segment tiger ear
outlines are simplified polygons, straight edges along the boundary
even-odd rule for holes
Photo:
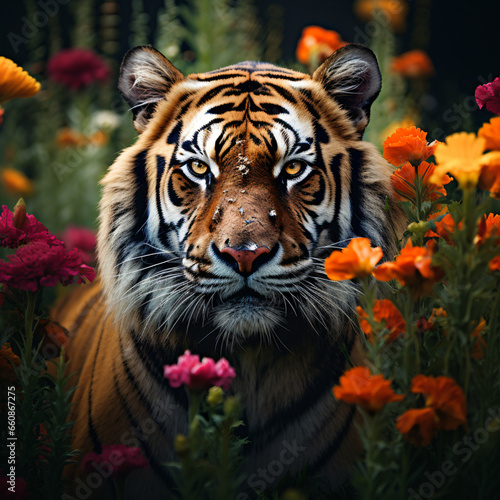
[[[138,46],[128,51],[124,56],[121,66],[118,87],[125,100],[131,107],[133,114],[134,126],[139,133],[143,131],[152,115],[158,102],[165,99],[166,94],[175,83],[183,80],[184,76],[160,52],[149,46]]]
[[[313,80],[320,82],[331,97],[347,111],[350,118],[361,136],[369,121],[371,105],[378,95],[381,89],[381,75],[375,54],[369,49],[361,45],[355,44],[349,44],[334,52],[313,74]]]

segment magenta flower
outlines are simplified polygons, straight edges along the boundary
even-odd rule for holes
[[[500,115],[500,77],[496,77],[494,81],[477,87],[475,93],[476,102],[481,110],[484,106],[489,111],[495,114]]]
[[[32,215],[26,214],[17,221],[13,214],[6,205],[4,205],[0,217],[0,246],[14,249],[34,241],[44,241],[52,246],[64,244],[50,233],[47,228]]]
[[[92,50],[80,48],[74,48],[72,49],[62,50],[49,61],[47,66],[48,74],[52,80],[74,90],[79,90],[88,86],[95,82],[102,82],[107,80],[111,74],[108,65]]]
[[[186,350],[184,355],[180,356],[177,364],[164,366],[164,376],[168,379],[171,386],[177,388],[184,384],[190,389],[199,390],[204,390],[214,386],[219,386],[227,390],[235,376],[235,372],[226,359],[222,357],[217,363],[211,358],[205,358],[200,362],[198,355],[192,355],[189,350]]]
[[[26,500],[29,498],[29,494],[27,490],[27,486],[26,482],[23,478],[19,477],[15,477],[13,482],[10,477],[2,474],[0,477],[0,498],[3,498],[11,500]],[[12,493],[12,489],[10,490],[8,489],[13,487],[14,487],[16,492]]]
[[[95,258],[96,234],[93,230],[83,227],[77,227],[70,224],[61,236],[61,238],[64,242],[67,249],[77,248],[84,264],[90,264]]]
[[[108,474],[111,468],[110,478],[115,479],[136,469],[148,467],[149,464],[147,459],[143,457],[140,449],[135,447],[130,447],[120,444],[114,445],[104,445],[100,454],[93,452],[86,454],[81,462],[82,470],[87,474],[105,469]]]
[[[45,241],[35,241],[18,249],[15,255],[8,256],[9,262],[0,260],[0,282],[10,287],[34,292],[42,286],[49,287],[55,286],[59,282],[66,286],[74,282],[82,283],[86,279],[91,282],[95,277],[94,269],[82,263],[81,257],[76,249],[70,250],[65,249],[62,245],[52,246]]]

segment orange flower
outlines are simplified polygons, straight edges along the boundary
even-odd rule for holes
[[[500,116],[492,118],[489,123],[483,124],[482,128],[479,129],[478,136],[482,137],[486,140],[485,147],[488,150],[500,150]]]
[[[474,344],[472,354],[471,352],[471,357],[478,360],[483,359],[484,355],[483,349],[487,348],[487,344],[481,334],[484,329],[486,325],[486,321],[482,317],[480,321],[472,333],[471,338],[476,340]]]
[[[333,52],[348,44],[343,41],[338,33],[332,30],[327,30],[318,26],[308,26],[303,31],[297,47],[296,54],[297,59],[303,64],[317,66],[329,57]]]
[[[453,430],[466,423],[466,401],[465,396],[462,390],[452,378],[443,376],[436,377],[420,375],[413,377],[411,391],[414,393],[422,393],[426,399],[426,407],[430,407],[434,409],[438,418],[437,429]]]
[[[401,55],[401,56],[393,58],[392,65],[392,69],[403,77],[414,78],[431,76],[434,72],[433,64],[427,54],[421,50],[412,50]]]
[[[346,372],[340,379],[340,385],[334,386],[333,391],[334,395],[338,400],[342,400],[350,404],[357,404],[366,411],[371,414],[378,412],[387,403],[400,401],[404,399],[404,395],[396,394],[390,386],[391,382],[383,377],[383,375],[372,375],[367,367],[354,367]]]
[[[395,278],[402,285],[408,287],[415,299],[423,295],[429,295],[432,291],[433,285],[442,278],[443,274],[441,269],[431,265],[432,256],[427,247],[413,247],[411,239],[409,239],[399,255],[394,262],[387,262],[380,265],[374,269],[373,273],[376,279],[382,281],[389,281]]]
[[[394,134],[398,129],[403,128],[403,129],[408,128],[415,126],[415,121],[408,117],[404,117],[401,121],[393,122],[384,129],[380,134],[380,140],[383,142],[390,136]]]
[[[384,325],[390,332],[384,341],[387,343],[393,342],[398,337],[406,331],[406,323],[401,314],[394,304],[389,299],[384,299],[382,300],[377,300],[373,308],[373,312],[375,321]],[[371,343],[373,343],[373,333],[369,322],[367,321],[368,315],[359,305],[357,309],[360,326],[362,330],[366,335]]]
[[[355,238],[350,241],[347,247],[340,251],[333,252],[325,261],[325,270],[328,278],[335,281],[366,277],[371,274],[375,265],[379,262],[383,255],[382,249],[379,247],[371,248],[369,239],[365,238]]]
[[[17,378],[14,371],[13,366],[20,366],[20,360],[18,356],[14,354],[11,348],[9,343],[5,343],[0,349],[0,379],[6,381],[13,381],[17,380]]]
[[[487,240],[491,238],[495,238],[495,246],[500,245],[500,215],[496,215],[492,213],[491,212],[488,216],[484,213],[479,223],[478,232],[475,238],[474,243],[479,246],[483,244]]]
[[[355,12],[358,17],[365,22],[367,22],[377,17],[377,11],[382,13],[389,22],[395,31],[399,33],[404,31],[406,26],[405,22],[405,18],[408,11],[408,5],[406,1],[402,0],[357,0],[354,6]]]
[[[490,261],[489,265],[489,269],[493,271],[500,271],[500,256],[497,256]]]
[[[63,128],[58,131],[56,138],[56,143],[59,148],[72,147],[79,147],[85,145],[87,141],[85,135],[84,135],[77,131],[69,128]]]
[[[39,320],[35,333],[38,343],[41,339],[42,344],[41,351],[45,358],[52,358],[59,355],[61,347],[67,345],[69,341],[69,333],[67,329],[63,327],[57,322],[46,319],[42,320]]]
[[[13,195],[25,196],[29,196],[33,191],[33,183],[21,172],[12,168],[5,168],[1,173],[0,180],[3,186],[7,192]]]
[[[422,409],[411,409],[402,414],[396,421],[396,427],[402,434],[406,435],[407,440],[415,446],[428,446],[431,442],[437,428],[438,418],[436,412],[431,408],[424,408]]]
[[[442,185],[430,184],[429,179],[435,168],[435,164],[422,161],[416,168],[409,162],[405,163],[402,167],[395,170],[391,177],[392,186],[395,192],[395,198],[400,201],[406,201],[406,200],[416,203],[417,191],[420,190],[422,202],[427,200],[434,201],[447,194],[445,189]],[[443,177],[442,184],[448,184],[452,179],[449,176]]]
[[[23,98],[30,97],[36,94],[40,88],[40,84],[24,70],[16,65],[13,61],[4,57],[0,57],[0,104],[15,98]]]
[[[424,160],[428,159],[434,152],[439,143],[438,140],[428,144],[426,140],[427,133],[413,126],[408,128],[400,128],[394,133],[386,139],[383,145],[383,157],[394,166],[399,167],[408,162],[417,165]],[[443,182],[435,182],[435,184],[443,185]]]
[[[448,213],[439,221],[435,221],[436,231],[428,230],[425,234],[426,237],[440,237],[444,239],[448,244],[453,244],[452,238],[455,228],[455,222],[452,216]],[[461,220],[458,225],[459,229],[461,229],[463,225]]]
[[[500,151],[493,151],[484,155],[483,155],[479,162],[481,166],[481,170],[478,184],[481,189],[490,191],[490,196],[495,199],[500,199]]]
[[[103,146],[107,144],[109,138],[107,133],[100,130],[92,134],[88,139],[89,143],[96,146]]]
[[[3,120],[4,109],[0,108],[0,124],[2,124]]]
[[[462,189],[473,189],[478,182],[481,170],[481,162],[485,146],[485,139],[481,137],[477,138],[473,133],[460,132],[447,137],[446,142],[439,144],[435,152],[435,157],[438,164],[429,182],[439,183],[446,173],[450,173],[458,182]]]
[[[436,318],[447,317],[447,312],[442,308],[433,308],[431,315],[429,318],[428,322],[433,326],[434,326]]]

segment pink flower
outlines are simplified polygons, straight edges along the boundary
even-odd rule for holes
[[[44,241],[52,246],[59,245],[64,244],[50,233],[47,228],[32,215],[27,214],[23,214],[23,217],[14,217],[14,215],[5,204],[0,217],[0,246],[14,249],[34,241]],[[16,216],[18,215],[18,210],[16,210]]]
[[[494,81],[477,87],[475,93],[476,102],[481,110],[484,106],[489,111],[495,114],[500,115],[500,77],[496,77]]]
[[[82,283],[86,279],[93,281],[95,274],[94,269],[86,265],[82,264],[80,255],[76,249],[67,251],[62,245],[50,246],[46,241],[36,241],[18,249],[15,255],[8,256],[9,262],[0,260],[0,282],[12,288],[17,288],[27,291],[37,291],[41,286],[50,287],[54,286],[59,282],[66,286],[72,283],[77,279],[77,283]]]
[[[111,471],[110,477],[114,479],[130,472],[136,469],[148,467],[148,461],[143,457],[140,448],[128,447],[121,445],[104,445],[100,454],[93,452],[86,454],[82,461],[82,469],[86,474],[105,469],[107,474]]]
[[[225,358],[221,358],[217,363],[211,358],[204,358],[200,363],[199,356],[191,354],[189,350],[186,350],[184,355],[180,356],[176,365],[166,365],[164,368],[164,376],[168,379],[171,386],[177,388],[184,384],[190,389],[203,390],[215,385],[227,390],[232,380],[236,376],[234,370]]]
[[[47,68],[50,78],[54,81],[74,90],[79,90],[88,86],[97,81],[102,82],[107,80],[110,75],[110,71],[106,63],[95,53],[91,50],[80,48],[76,48],[59,51],[48,63]]]
[[[14,485],[15,489],[15,493],[8,489],[13,485],[10,482],[10,477],[2,474],[0,477],[0,497],[2,498],[16,500],[25,500],[29,498],[29,495],[27,489],[27,485],[24,479],[20,477],[15,477]]]
[[[78,227],[70,225],[61,236],[61,238],[64,242],[67,249],[77,248],[84,263],[89,265],[95,258],[96,236],[95,231],[84,227]]]

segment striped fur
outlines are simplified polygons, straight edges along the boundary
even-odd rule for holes
[[[213,358],[227,357],[238,373],[231,389],[241,395],[250,443],[246,452],[247,491],[273,486],[284,473],[298,474],[307,464],[311,472],[324,474],[332,486],[339,486],[358,449],[353,423],[356,416],[349,406],[335,400],[330,390],[350,363],[362,363],[361,345],[351,321],[357,290],[353,283],[327,281],[322,262],[334,249],[344,247],[352,237],[365,236],[392,256],[394,244],[384,205],[390,195],[390,168],[373,146],[360,140],[369,117],[369,108],[380,88],[380,75],[372,52],[356,44],[336,51],[312,77],[268,64],[249,62],[184,78],[161,54],[148,47],[138,47],[125,56],[119,87],[134,111],[134,123],[140,134],[136,143],[122,152],[104,179],[98,243],[99,281],[76,292],[58,311],[59,319],[74,335],[68,350],[72,370],[79,373],[74,410],[76,420],[73,445],[86,452],[108,443],[140,444],[152,465],[131,487],[138,489],[131,498],[156,498],[154,492],[168,487],[168,478],[161,474],[161,464],[173,458],[171,442],[176,433],[185,431],[187,402],[183,389],[171,389],[162,376],[163,365],[173,363],[185,349]],[[254,250],[265,246],[270,251],[256,260],[251,274],[241,272],[222,248]],[[209,166],[209,174],[199,177],[188,167],[193,159]],[[302,162],[299,176],[286,176],[286,166],[292,161]],[[283,466],[265,479],[257,474],[279,461]]]

